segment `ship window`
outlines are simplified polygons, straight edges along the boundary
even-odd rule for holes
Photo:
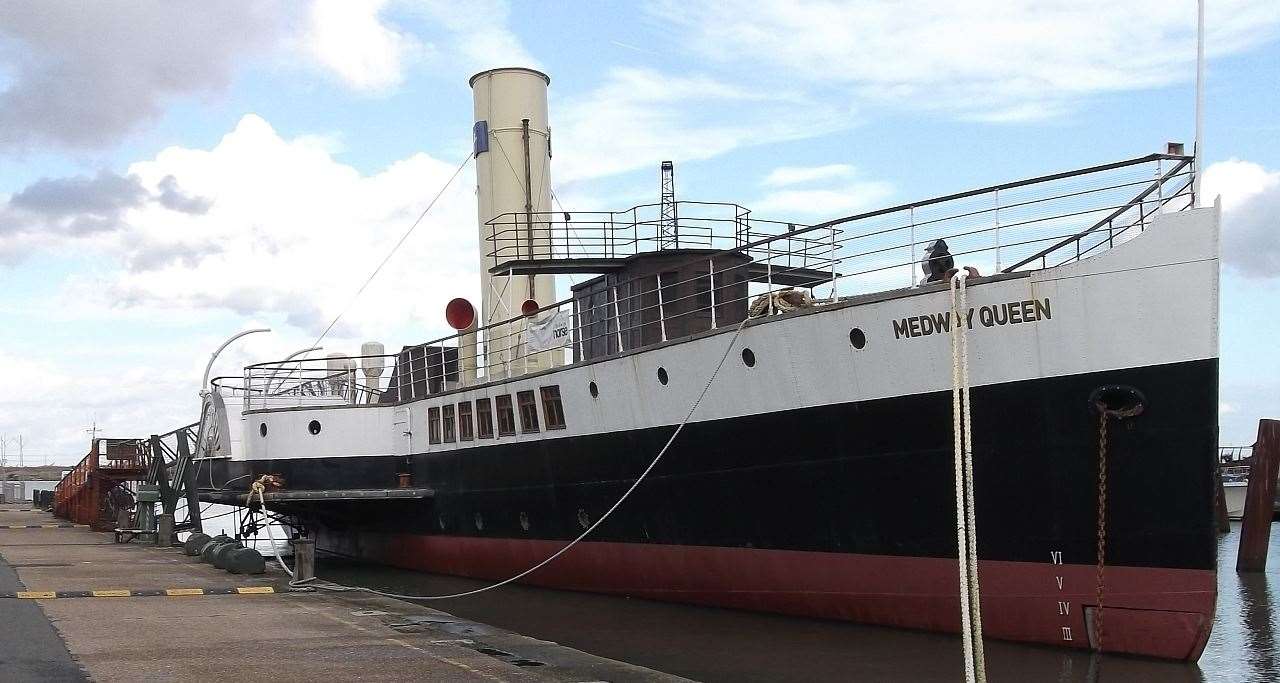
[[[748,367],[754,367],[756,363],[756,358],[754,352],[749,348],[744,348],[741,355],[744,364]]]
[[[491,400],[488,398],[481,398],[476,400],[476,416],[478,432],[478,436],[481,440],[494,437]]]
[[[566,424],[558,385],[540,387],[541,396],[546,423],[547,430],[564,429]]]
[[[536,402],[533,391],[523,391],[517,393],[517,397],[520,411],[521,426],[522,432],[537,432],[539,428]]]
[[[472,441],[474,437],[472,414],[472,406],[469,401],[460,403],[457,405],[458,413],[459,440],[464,441]]]
[[[498,430],[499,435],[512,435],[516,434],[514,413],[510,395],[504,394],[496,397],[496,403]]]
[[[321,423],[317,420],[311,420],[308,426],[308,431],[313,435],[318,435],[321,430]]]
[[[694,274],[695,278],[694,282],[695,296],[695,310],[701,311],[710,309],[712,301],[712,283],[708,271],[696,271]]]
[[[450,404],[443,407],[443,441],[446,443],[452,443],[456,441],[455,421],[455,410],[454,405]]]
[[[668,374],[664,367],[659,367],[657,371],[657,377],[660,383],[665,386],[669,382]]]
[[[437,444],[441,442],[440,421],[440,411],[438,407],[432,407],[428,409],[428,435],[430,444]]]

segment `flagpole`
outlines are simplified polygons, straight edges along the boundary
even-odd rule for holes
[[[1197,57],[1195,113],[1195,136],[1193,149],[1195,173],[1193,183],[1193,195],[1197,205],[1203,205],[1200,192],[1203,173],[1202,161],[1203,157],[1203,97],[1205,58],[1204,53],[1204,0],[1198,0],[1197,5],[1198,12],[1197,23]]]

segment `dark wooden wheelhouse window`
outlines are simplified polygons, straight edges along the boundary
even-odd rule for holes
[[[458,416],[459,438],[460,441],[470,441],[474,440],[472,405],[470,402],[462,402],[457,405]]]
[[[503,394],[496,397],[497,422],[498,426],[498,434],[503,436],[516,434],[515,421],[512,402],[510,395]]]
[[[478,438],[483,439],[493,438],[494,434],[493,425],[491,400],[488,398],[481,398],[476,400],[476,416],[478,432]]]
[[[456,441],[455,420],[455,408],[453,404],[443,406],[443,441],[446,443],[453,443]]]
[[[437,444],[441,443],[440,420],[440,411],[438,407],[432,407],[428,409],[428,435],[430,444]]]
[[[565,417],[558,385],[540,387],[541,397],[547,430],[565,429],[566,425]]]
[[[538,416],[535,396],[533,391],[522,391],[517,393],[517,398],[519,407],[521,423],[521,431],[527,433],[539,431]]]

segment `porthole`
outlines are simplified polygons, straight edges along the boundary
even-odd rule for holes
[[[589,392],[592,398],[594,399],[598,398],[599,392],[597,384],[593,381],[591,381],[588,386]]]
[[[474,524],[477,531],[483,530],[484,526],[483,518],[481,513],[477,512],[474,515]]]
[[[585,509],[580,508],[577,512],[577,520],[580,526],[585,529],[590,525],[590,519],[588,514]]]
[[[313,435],[318,435],[321,431],[321,423],[317,420],[311,420],[308,426],[308,431]]]
[[[744,348],[741,355],[743,363],[748,367],[754,367],[756,363],[755,353],[749,348]]]
[[[268,430],[267,426],[265,422],[261,423],[259,428],[259,432],[262,437],[266,437]]]
[[[659,382],[664,386],[668,384],[669,379],[668,374],[664,367],[659,367],[657,371],[657,377]]]
[[[530,521],[527,512],[521,511],[519,515],[519,523],[521,528],[525,531],[529,531],[530,527]]]
[[[866,343],[866,338],[864,332],[859,328],[852,328],[849,334],[849,339],[852,346],[856,349],[863,349]]]

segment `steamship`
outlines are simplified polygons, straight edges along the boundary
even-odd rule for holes
[[[407,568],[497,581],[538,564],[591,527],[632,486],[682,423],[722,358],[726,359],[680,434],[630,497],[573,549],[523,579],[542,586],[954,633],[960,626],[953,450],[953,326],[968,336],[981,608],[986,637],[1177,659],[1197,659],[1209,636],[1215,604],[1214,474],[1217,424],[1219,209],[1196,206],[1193,159],[1174,143],[1162,153],[987,187],[812,224],[763,220],[740,205],[676,201],[673,165],[662,164],[659,202],[615,212],[552,211],[546,74],[508,67],[472,77],[481,287],[480,310],[460,298],[445,313],[458,334],[390,352],[372,342],[355,354],[254,364],[238,378],[215,378],[205,398],[197,457],[211,475],[203,500],[242,503],[251,480],[273,474],[265,502],[325,550]],[[966,310],[955,310],[947,274],[970,266]],[[1100,429],[1106,421],[1106,513],[1099,519]],[[556,302],[555,277],[586,275]],[[1099,587],[1098,535],[1107,545]],[[1106,631],[1095,628],[1102,592]]]

